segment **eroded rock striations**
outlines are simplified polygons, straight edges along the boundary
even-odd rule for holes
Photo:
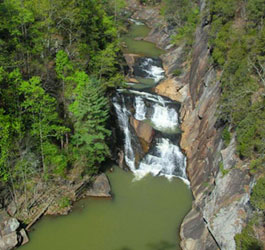
[[[229,146],[225,149],[221,137],[222,126],[218,124],[216,114],[220,93],[220,84],[218,80],[221,73],[216,71],[209,63],[210,50],[208,44],[209,24],[201,24],[196,31],[190,67],[186,67],[183,57],[183,46],[177,48],[170,45],[170,31],[160,15],[158,8],[138,7],[135,1],[130,1],[135,11],[133,18],[145,20],[152,30],[146,40],[156,43],[161,48],[165,49],[166,53],[162,57],[165,70],[168,78],[156,87],[155,92],[175,100],[182,102],[181,115],[183,133],[181,141],[181,147],[185,152],[188,160],[187,171],[194,199],[192,209],[185,218],[181,227],[181,247],[186,250],[223,249],[231,250],[235,249],[234,235],[241,231],[247,219],[249,208],[248,204],[252,182],[246,168],[235,155],[235,139],[231,141]],[[183,68],[181,76],[175,77],[173,73],[176,68]],[[201,12],[207,13],[205,1],[200,0]]]

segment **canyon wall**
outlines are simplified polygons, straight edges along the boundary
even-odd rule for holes
[[[188,160],[187,171],[194,199],[192,209],[185,218],[182,224],[180,233],[181,237],[181,247],[188,250],[219,249],[234,250],[235,246],[234,236],[241,231],[247,219],[250,208],[248,204],[252,182],[245,165],[235,156],[235,138],[230,143],[226,149],[221,139],[222,125],[218,120],[216,114],[219,98],[221,93],[219,79],[222,72],[217,72],[209,62],[210,50],[208,43],[208,35],[210,26],[207,15],[207,7],[204,0],[200,4],[202,19],[201,24],[197,27],[190,62],[184,60],[184,51],[183,46],[176,47],[170,44],[171,31],[159,13],[158,7],[149,8],[137,5],[137,1],[130,1],[130,8],[135,10],[134,18],[144,20],[152,29],[146,40],[154,42],[159,46],[167,51],[162,57],[167,75],[167,79],[162,82],[155,88],[155,92],[182,103],[181,113],[182,127],[183,132],[181,142],[181,147],[185,152]],[[182,68],[182,75],[174,77],[173,71],[178,68]]]

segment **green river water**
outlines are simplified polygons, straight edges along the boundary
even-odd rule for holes
[[[144,56],[157,57],[164,53],[164,51],[158,48],[152,43],[147,41],[141,40],[134,40],[138,38],[143,38],[147,36],[150,31],[150,29],[145,25],[140,25],[132,24],[129,29],[129,32],[123,36],[121,40],[126,44],[126,49],[125,47],[124,52],[128,53],[139,54]]]
[[[21,248],[21,250],[172,250],[179,249],[179,229],[182,219],[191,207],[192,197],[189,187],[180,179],[174,177],[170,182],[164,177],[158,177],[148,176],[139,181],[133,181],[133,174],[122,170],[116,167],[114,173],[108,173],[112,188],[113,200],[88,199],[82,200],[75,204],[73,211],[68,216],[50,217],[50,216],[42,218],[33,228],[30,234],[30,242]],[[162,52],[160,49],[156,48],[154,44],[143,41],[135,41],[134,37],[143,37],[147,35],[150,29],[143,25],[132,25],[129,34],[122,38],[127,44],[127,51],[131,53],[138,53],[148,56],[158,57]]]
[[[189,189],[185,183],[181,180],[176,178],[170,181],[163,177],[158,177],[148,176],[139,181],[133,181],[133,174],[124,171],[116,167],[114,172],[108,174],[111,183],[114,196],[113,200],[86,199],[81,201],[76,204],[72,213],[68,216],[52,217],[45,217],[36,224],[30,234],[30,242],[20,249],[25,250],[161,250],[180,249],[177,247],[179,226],[184,216],[191,207],[191,194]]]

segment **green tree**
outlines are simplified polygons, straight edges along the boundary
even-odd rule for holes
[[[122,75],[118,72],[117,71],[117,66],[118,58],[117,54],[119,50],[119,49],[116,44],[112,43],[111,43],[103,50],[99,51],[97,55],[94,56],[91,62],[91,67],[93,68],[93,72],[95,72],[95,76],[99,79],[100,83],[108,87],[115,87],[120,86],[123,80],[123,79]]]
[[[106,138],[110,135],[110,131],[106,127],[106,122],[108,119],[109,114],[108,109],[108,101],[106,97],[104,97],[105,91],[99,81],[94,79],[89,78],[87,74],[83,72],[77,72],[74,78],[77,86],[74,92],[75,96],[75,100],[70,107],[70,111],[73,113],[75,121],[74,124],[74,133],[72,142],[75,148],[75,154],[76,154],[82,157],[82,161],[87,165],[87,169],[90,173],[94,173],[98,171],[98,164],[104,161],[109,154],[109,149],[106,143]]]
[[[70,131],[69,129],[61,125],[56,108],[56,103],[55,99],[46,94],[44,90],[40,85],[40,80],[38,77],[34,77],[27,81],[23,81],[20,88],[21,93],[24,93],[25,99],[22,105],[30,117],[29,117],[31,124],[30,132],[33,137],[37,139],[37,143],[41,157],[41,162],[43,170],[43,176],[47,178],[49,171],[48,167],[50,167],[54,164],[52,160],[53,158],[60,165],[60,169],[62,166],[66,167],[66,162],[64,157],[60,157],[58,162],[58,157],[60,154],[53,144],[51,140],[62,140],[65,133]]]

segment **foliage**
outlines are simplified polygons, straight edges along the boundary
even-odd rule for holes
[[[231,140],[231,135],[228,127],[226,126],[223,131],[222,134],[222,138],[224,141],[226,148],[228,146]]]
[[[105,157],[109,155],[109,150],[106,144],[106,137],[110,135],[110,131],[106,129],[106,122],[108,118],[108,100],[104,96],[104,89],[98,80],[88,77],[88,75],[83,72],[77,72],[74,78],[77,84],[75,91],[75,101],[71,104],[70,109],[74,116],[75,122],[74,128],[75,132],[73,139],[73,143],[78,150],[79,151],[73,152],[78,156],[82,155],[82,162],[86,165],[87,169],[90,173],[94,173],[98,171],[97,165],[105,160]]]
[[[260,6],[256,5],[256,0],[249,0],[246,7],[244,2],[240,5],[238,1],[215,1],[209,0],[210,12],[212,21],[210,42],[212,46],[212,56],[216,66],[223,69],[221,80],[222,93],[219,108],[219,116],[223,121],[227,121],[236,132],[237,150],[241,158],[255,159],[260,157],[264,159],[263,155],[265,150],[265,145],[264,140],[265,136],[265,132],[263,124],[265,123],[265,112],[264,108],[265,100],[264,89],[265,85],[264,78],[264,65],[265,59],[264,55],[265,51],[264,48],[265,28],[260,18],[264,18],[260,13]],[[253,15],[259,18],[260,22],[253,23]],[[236,11],[241,12],[241,16],[245,15],[245,21],[238,15],[236,15]],[[244,11],[247,6],[253,6],[246,12]]]
[[[183,20],[184,24],[177,30],[177,34],[172,37],[172,42],[177,45],[178,45],[185,40],[186,46],[191,47],[193,43],[194,39],[194,33],[196,29],[197,25],[199,18],[198,20],[199,15],[199,11],[198,7],[194,6],[196,7],[191,8],[187,14],[186,19],[184,22]]]
[[[140,3],[146,5],[153,5],[161,2],[161,0],[140,0]]]
[[[250,163],[250,173],[254,174],[258,172],[262,172],[262,170],[264,170],[265,159],[262,157],[261,157],[257,159],[253,159]]]
[[[173,75],[176,76],[180,76],[182,74],[182,70],[179,68],[178,68],[174,70]]]
[[[59,200],[59,204],[60,208],[65,208],[70,206],[71,204],[71,202],[69,198],[67,197],[62,197],[60,201]]]
[[[219,169],[221,172],[223,177],[230,172],[229,171],[228,169],[224,169],[224,165],[223,162],[220,162],[219,165]]]
[[[252,191],[251,197],[250,201],[251,203],[256,209],[263,210],[265,211],[265,177],[259,179],[258,180]]]
[[[236,234],[235,239],[236,245],[236,249],[239,250],[261,250],[262,248],[262,242],[259,241],[256,237],[254,233],[253,227],[253,223],[251,221],[242,231],[240,234]]]
[[[108,149],[104,139],[109,135],[109,131],[105,128],[109,110],[105,96],[105,92],[108,87],[117,87],[123,80],[121,74],[120,57],[117,32],[119,23],[120,13],[124,7],[124,0],[99,0],[81,1],[77,0],[69,1],[60,0],[56,1],[44,0],[2,0],[0,4],[0,150],[0,178],[13,193],[13,197],[22,192],[26,194],[27,188],[35,177],[41,177],[45,179],[55,176],[66,177],[68,168],[75,167],[80,159],[86,159],[87,166],[97,170],[98,166],[108,155]],[[82,117],[77,112],[86,108],[90,111]],[[80,83],[81,72],[86,75],[86,82]],[[68,108],[73,103],[77,110],[71,113]]]

